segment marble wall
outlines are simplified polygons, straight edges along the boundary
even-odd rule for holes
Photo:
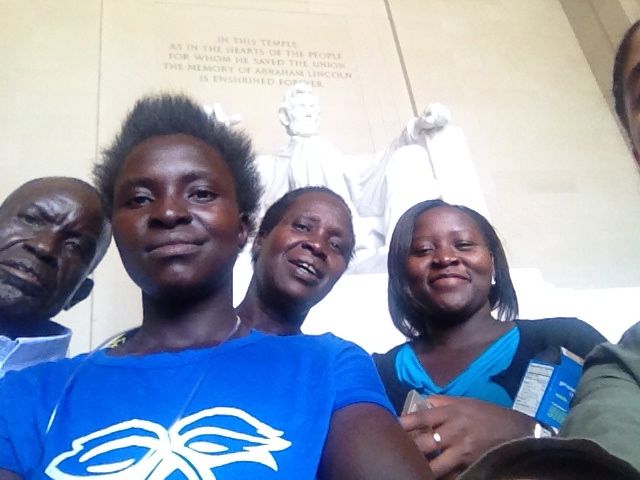
[[[322,101],[321,133],[343,152],[356,155],[379,152],[424,105],[435,100],[450,106],[454,122],[464,130],[492,219],[504,241],[518,282],[525,315],[575,312],[600,326],[608,323],[608,302],[629,306],[640,288],[640,183],[624,139],[609,106],[607,78],[616,45],[625,28],[640,15],[639,0],[291,0],[163,0],[4,0],[0,5],[0,48],[5,66],[0,81],[0,197],[27,179],[42,175],[63,174],[88,178],[92,162],[107,145],[132,102],[142,94],[160,90],[185,91],[203,103],[221,102],[227,112],[242,115],[241,127],[250,132],[260,153],[273,153],[288,140],[277,119],[277,108],[287,84],[301,78],[313,84]],[[346,277],[310,318],[309,331],[335,330],[350,338],[361,339],[369,350],[381,350],[401,340],[385,317],[385,276],[354,276]],[[60,317],[77,331],[71,349],[79,353],[140,319],[139,296],[112,249],[95,274],[96,290],[91,299]],[[352,293],[366,284],[380,301],[363,309]],[[608,335],[615,337],[633,318],[632,313],[616,314]],[[240,298],[251,268],[245,262],[238,266],[236,296]],[[586,308],[585,298],[599,298],[598,308]]]

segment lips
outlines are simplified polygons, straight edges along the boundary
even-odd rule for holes
[[[463,274],[452,272],[446,272],[448,273],[443,273],[435,275],[429,278],[429,283],[432,284],[450,284],[448,283],[454,284],[462,281],[466,282],[470,280],[468,276]]]
[[[45,282],[41,273],[28,261],[20,259],[8,259],[0,262],[0,267],[10,278],[15,285],[17,287],[29,294],[33,295],[40,294],[45,288]]]
[[[307,277],[313,279],[320,279],[323,277],[323,273],[317,269],[317,267],[311,262],[301,259],[294,259],[288,261],[296,267],[296,271],[303,277]]]
[[[196,240],[184,238],[172,238],[152,243],[145,250],[150,256],[158,258],[172,257],[192,255],[198,251],[203,242]]]

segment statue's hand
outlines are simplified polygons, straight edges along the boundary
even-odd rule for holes
[[[451,114],[448,108],[442,104],[438,103],[430,103],[424,110],[421,115],[414,120],[411,132],[412,138],[417,138],[431,131],[443,128],[451,121]]]
[[[222,123],[228,127],[230,127],[238,123],[242,120],[242,116],[237,114],[227,114],[220,103],[214,103],[213,106],[209,105],[203,105],[203,109],[209,116],[213,116],[217,121]]]

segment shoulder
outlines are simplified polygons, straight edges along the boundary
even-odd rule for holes
[[[636,383],[640,383],[640,321],[626,331],[618,344],[604,343],[595,349],[587,359],[585,370],[597,365],[607,364],[616,365],[616,368],[622,368],[635,378]]]
[[[620,341],[620,345],[624,345],[624,346],[633,348],[640,349],[640,321],[627,330],[622,336]]]
[[[68,375],[87,355],[83,354],[72,358],[67,358],[43,362],[18,371],[10,371],[2,378],[1,382],[26,382],[30,380],[45,379],[53,377],[59,377]]]
[[[70,359],[64,359],[42,363],[17,371],[9,371],[0,381],[0,409],[9,412],[23,411],[25,415],[32,414],[37,407],[55,403],[68,382],[73,372],[82,361],[83,356]]]
[[[590,332],[597,332],[597,330],[586,322],[575,317],[551,317],[549,318],[534,319],[528,320],[518,319],[516,322],[519,328],[537,332],[543,332],[569,334],[577,331]]]
[[[369,360],[369,355],[363,348],[352,342],[345,340],[330,333],[315,335],[302,334],[287,336],[280,336],[264,334],[259,332],[254,332],[259,336],[258,340],[261,347],[269,352],[286,352],[287,355],[302,356],[307,359],[320,358],[329,361],[338,357],[351,356],[365,357]]]
[[[537,348],[552,346],[564,346],[574,353],[583,357],[587,355],[593,348],[606,340],[596,329],[587,323],[575,317],[555,317],[533,320],[516,320],[519,329],[521,334],[521,342],[533,345]]]
[[[339,350],[342,349],[356,349],[365,352],[360,346],[350,341],[341,338],[331,333],[325,333],[321,334],[302,334],[287,336],[278,336],[264,335],[272,339],[276,338],[280,339],[300,347],[314,347]]]
[[[395,360],[399,352],[407,343],[406,343],[395,346],[391,349],[385,353],[373,353],[372,356],[374,362],[379,371],[381,372],[394,367]]]

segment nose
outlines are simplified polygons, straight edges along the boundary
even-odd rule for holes
[[[58,263],[58,241],[54,232],[50,231],[42,231],[37,233],[23,244],[24,248],[43,262],[51,266],[56,267]]]
[[[453,264],[458,263],[459,259],[454,249],[448,246],[442,246],[435,249],[433,257],[433,263],[438,266],[442,266],[446,267]]]
[[[326,244],[320,236],[321,235],[311,235],[304,239],[302,244],[302,248],[309,251],[315,256],[325,261],[327,257],[326,248]]]
[[[185,200],[171,196],[161,199],[157,199],[154,203],[154,207],[151,214],[150,221],[152,225],[158,226],[164,228],[173,228],[178,225],[183,224],[189,224],[192,220],[192,215]]]

